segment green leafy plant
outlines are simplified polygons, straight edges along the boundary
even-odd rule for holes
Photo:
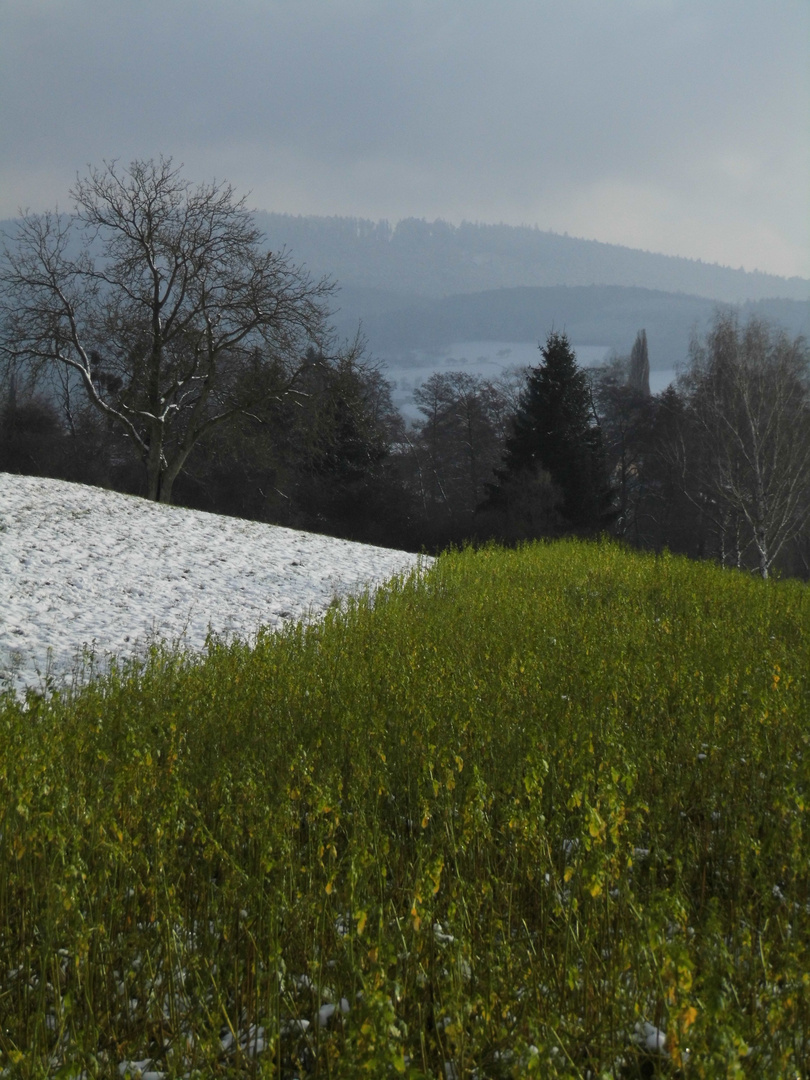
[[[568,541],[505,551],[494,547],[447,554],[431,570],[332,609],[322,623],[260,635],[254,647],[212,640],[202,661],[155,645],[143,661],[121,662],[69,693],[0,698],[0,1067],[9,1076],[117,1076],[152,1071],[174,1076],[796,1077],[810,1057],[810,865],[807,860],[810,742],[807,651],[810,611],[807,588],[795,582],[762,581],[679,559],[632,554],[614,545]]]

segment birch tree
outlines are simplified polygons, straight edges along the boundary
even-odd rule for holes
[[[785,545],[798,537],[810,522],[810,358],[803,338],[792,339],[755,319],[742,328],[733,314],[719,313],[705,343],[693,342],[689,368],[684,379],[695,444],[693,452],[687,446],[683,457],[684,471],[690,472],[688,488],[704,507],[711,506],[722,534],[720,541],[724,553],[732,548],[739,565],[750,551],[759,574],[766,579]]]

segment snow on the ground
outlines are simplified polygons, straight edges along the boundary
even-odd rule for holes
[[[260,627],[322,615],[333,600],[380,584],[421,562],[416,555],[248,521],[171,507],[78,484],[0,473],[0,686],[42,688],[46,673],[59,680],[69,677],[84,646],[91,648],[102,668],[107,655],[130,656],[158,637],[191,650],[203,649],[209,629],[217,635],[252,640]]]

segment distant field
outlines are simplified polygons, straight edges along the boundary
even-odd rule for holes
[[[629,553],[612,544],[561,542],[508,552],[493,548],[442,556],[431,571],[330,612],[323,623],[262,636],[255,647],[214,645],[202,661],[157,650],[66,698],[0,698],[0,1068],[13,1077],[145,1076],[412,1077],[803,1077],[810,1057],[810,592],[798,582],[761,582],[705,564]]]
[[[519,342],[477,340],[454,342],[448,346],[429,349],[418,349],[386,353],[385,376],[394,383],[393,400],[398,410],[409,420],[421,415],[413,399],[413,390],[423,384],[435,372],[463,372],[469,375],[494,381],[517,369],[538,365],[542,359],[537,341]],[[606,359],[610,351],[607,347],[586,347],[577,349],[577,358],[584,367],[600,363]]]
[[[420,349],[386,353],[384,375],[394,384],[393,401],[399,411],[409,419],[418,418],[419,412],[413,400],[413,391],[427,380],[434,372],[460,372],[494,381],[517,369],[538,365],[542,361],[537,341],[518,342],[477,340],[455,342],[448,346],[431,349]],[[613,351],[607,346],[574,346],[579,364],[586,368],[597,366],[607,360]],[[673,367],[650,372],[651,393],[660,393],[674,380],[676,373]]]

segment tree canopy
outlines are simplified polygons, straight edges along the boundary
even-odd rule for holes
[[[267,250],[249,212],[228,183],[191,184],[168,157],[120,166],[114,161],[92,169],[71,191],[75,214],[26,214],[4,251],[2,298],[3,333],[0,348],[6,362],[33,375],[80,385],[91,405],[127,435],[143,463],[148,498],[171,502],[173,484],[196,443],[208,430],[287,392],[292,387],[309,344],[323,345],[328,331],[326,302],[332,287],[326,280],[314,281],[285,254]]]

